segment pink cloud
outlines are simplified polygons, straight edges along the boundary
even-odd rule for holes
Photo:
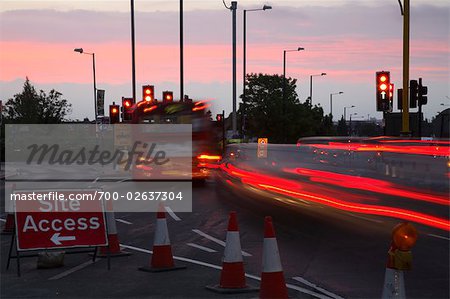
[[[402,59],[402,42],[397,40],[371,40],[359,38],[343,38],[338,40],[324,41],[307,37],[302,44],[306,49],[305,51],[287,53],[287,76],[299,78],[322,72],[326,72],[336,80],[352,80],[356,82],[371,80],[376,70],[390,70],[399,78],[401,77]],[[88,83],[92,81],[92,56],[76,54],[73,49],[82,45],[71,43],[52,43],[1,41],[0,47],[5,50],[0,57],[0,81],[9,81],[27,76],[38,82],[46,83],[55,82]],[[219,44],[208,44],[206,45],[185,45],[185,81],[190,82],[206,83],[211,82],[231,82],[231,46]],[[166,44],[158,45],[136,44],[136,72],[137,80],[143,82],[177,82],[179,78],[179,45]],[[97,81],[112,84],[119,84],[129,82],[131,77],[131,55],[129,42],[89,44],[84,48],[86,52],[96,51],[96,63]],[[411,74],[438,80],[445,80],[449,70],[446,62],[450,54],[446,41],[413,41],[411,47]],[[247,72],[282,73],[283,49],[296,48],[295,43],[282,47],[272,44],[249,44],[247,52]],[[238,79],[242,76],[242,66],[241,47],[238,49]]]

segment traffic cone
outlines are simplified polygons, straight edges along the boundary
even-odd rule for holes
[[[245,273],[241,248],[238,225],[236,214],[236,212],[230,212],[224,255],[220,280],[220,285],[208,286],[206,288],[213,291],[221,293],[239,293],[255,291],[258,289],[246,285]]]
[[[114,257],[127,256],[132,254],[126,251],[121,250],[118,236],[117,231],[115,216],[113,209],[112,201],[107,201],[106,208],[107,212],[106,213],[106,221],[108,232],[108,245],[101,247],[98,253],[97,252],[97,257],[109,257],[107,256]]]
[[[12,234],[14,232],[15,228],[15,224],[14,213],[8,213],[6,219],[6,221],[3,227],[1,234],[4,235]],[[11,188],[10,194],[13,194],[15,189],[16,189],[16,184],[14,183]]]
[[[288,298],[288,294],[280,259],[275,232],[273,227],[272,218],[269,216],[265,216],[265,224],[263,252],[262,270],[260,291],[259,298]]]
[[[150,264],[150,268],[149,266],[140,267],[139,270],[143,271],[152,272],[158,272],[175,270],[182,269],[186,268],[186,266],[176,266],[174,263],[170,241],[168,231],[166,218],[164,208],[161,204],[157,213],[157,218],[154,241],[153,246],[153,252]]]
[[[2,235],[6,235],[11,234],[14,232],[15,227],[14,214],[12,213],[8,213],[6,219],[6,221],[3,227],[3,229],[1,233]]]

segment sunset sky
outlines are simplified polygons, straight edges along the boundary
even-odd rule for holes
[[[247,72],[281,74],[283,50],[304,47],[306,51],[287,53],[287,76],[298,78],[298,94],[302,102],[309,96],[309,75],[326,72],[327,76],[314,78],[313,104],[319,104],[329,113],[329,94],[341,91],[345,94],[333,97],[333,119],[341,118],[344,106],[356,105],[351,111],[361,117],[383,117],[375,108],[375,71],[389,70],[396,89],[402,86],[402,18],[397,0],[361,1],[265,1],[238,0],[238,63],[237,67],[238,96],[242,91],[242,9],[260,8],[264,4],[273,5],[272,10],[247,13]],[[96,62],[97,88],[106,90],[106,105],[132,95],[131,80],[130,1],[2,1],[0,5],[0,99],[4,101],[21,91],[26,75],[38,89],[48,91],[53,88],[61,92],[66,99],[74,105],[70,119],[93,118],[92,58],[72,51],[79,46],[87,52],[95,52]],[[214,99],[213,114],[222,111],[231,112],[232,77],[231,58],[231,12],[225,8],[221,0],[195,1],[184,0],[185,36],[185,93],[194,99]],[[141,84],[153,84],[158,98],[164,90],[173,90],[176,98],[179,94],[179,0],[162,1],[136,0],[135,5],[137,96],[141,95]],[[449,65],[450,49],[450,2],[446,0],[437,1],[411,0],[411,79],[422,77],[429,90],[429,104],[424,107],[425,117],[430,118],[445,107],[439,104],[450,105],[450,70]]]

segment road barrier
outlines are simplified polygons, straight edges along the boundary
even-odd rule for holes
[[[404,278],[404,270],[411,270],[412,254],[410,250],[416,242],[418,235],[417,231],[413,225],[405,222],[398,225],[392,230],[392,242],[388,254],[385,276],[382,294],[382,299],[394,298],[399,299],[407,298],[406,297]]]
[[[262,270],[260,291],[259,298],[288,298],[288,294],[280,259],[278,247],[271,216],[266,216],[264,226],[264,240],[263,251]]]
[[[153,246],[153,252],[150,264],[150,266],[139,267],[139,270],[149,272],[158,272],[175,270],[187,268],[184,266],[178,266],[174,264],[174,262],[169,236],[164,208],[161,204],[157,213],[157,218],[154,241]]]
[[[232,211],[229,215],[229,220],[226,239],[226,243],[225,247],[220,280],[220,284],[213,286],[206,286],[207,289],[220,293],[239,293],[255,291],[258,289],[246,285],[244,266],[241,248],[238,224],[236,212]]]

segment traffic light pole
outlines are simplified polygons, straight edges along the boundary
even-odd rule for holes
[[[97,113],[98,115],[97,106],[97,97],[96,80],[95,63],[95,53],[92,53],[93,61],[93,75],[94,93],[94,100],[95,118],[95,123],[97,123]]]
[[[402,115],[402,129],[401,134],[404,136],[408,136],[412,133],[410,131],[409,120],[409,106],[408,102],[409,90],[408,86],[409,82],[409,50],[410,28],[410,0],[404,0],[403,21],[403,82]]]
[[[184,51],[183,32],[183,0],[180,0],[180,100],[184,100]]]
[[[135,39],[134,20],[134,0],[130,0],[131,12],[131,34],[132,54],[132,89],[133,103],[137,103],[136,94],[136,85],[135,66]]]
[[[225,141],[226,143],[225,128],[225,112],[223,109],[222,114],[222,156],[226,155],[225,154],[225,150],[226,146]]]
[[[422,103],[422,99],[419,95],[418,104],[418,137],[421,138],[422,136]],[[420,89],[422,86],[422,78],[419,78],[419,82],[418,83]]]
[[[232,82],[233,80],[232,87],[232,100],[233,98],[232,105],[233,109],[232,114],[232,127],[233,135],[235,135],[237,131],[237,126],[236,107],[237,103],[235,102],[237,101],[236,96],[236,61],[236,17],[237,5],[237,1],[232,1],[231,3],[232,19],[232,58],[233,62],[232,69],[232,77],[233,75]]]

